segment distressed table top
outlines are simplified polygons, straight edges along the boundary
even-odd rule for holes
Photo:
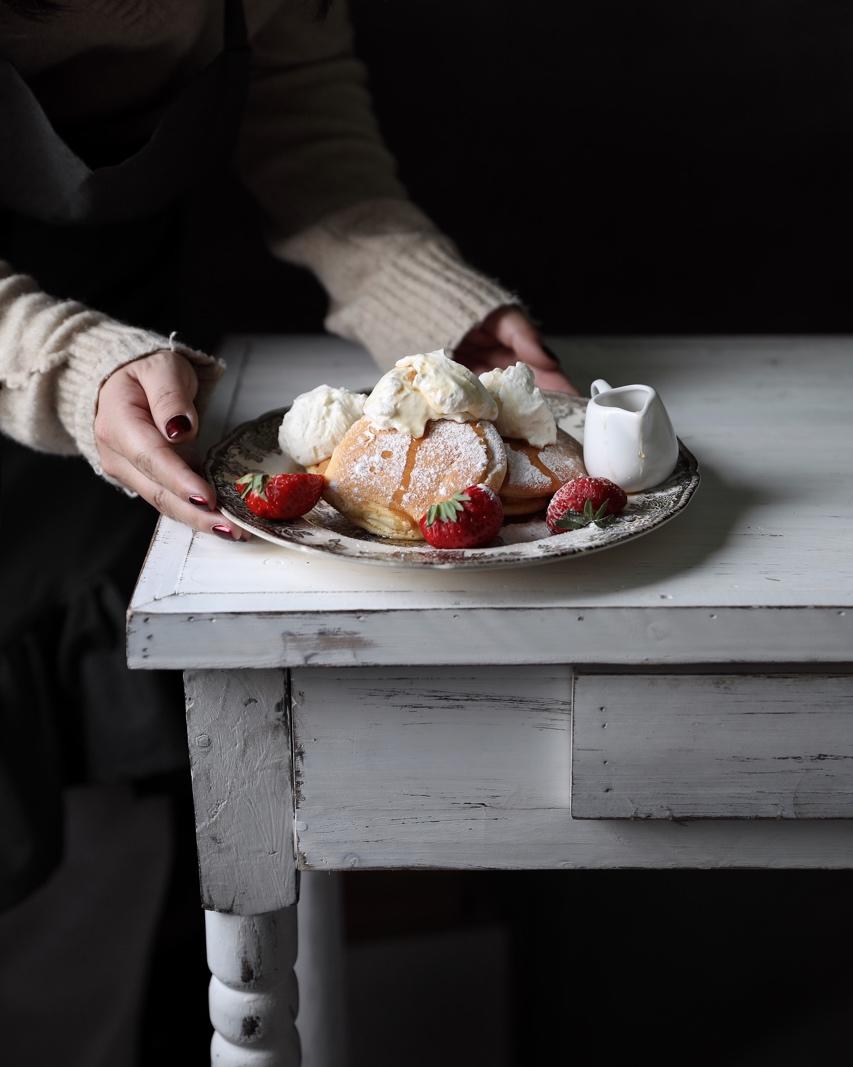
[[[301,554],[261,541],[232,545],[161,519],[128,612],[128,660],[134,668],[169,668],[524,663],[622,664],[733,663],[846,663],[853,660],[853,505],[850,466],[853,455],[853,338],[716,338],[550,339],[582,392],[598,376],[618,385],[638,381],[659,387],[679,435],[699,459],[703,482],[686,512],[648,536],[603,553],[520,570],[419,572],[371,567]],[[233,337],[221,352],[229,364],[205,423],[207,441],[322,382],[364,389],[380,374],[364,350],[329,337]]]

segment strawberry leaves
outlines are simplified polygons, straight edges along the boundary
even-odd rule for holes
[[[434,547],[445,549],[458,549],[476,547],[487,544],[496,536],[503,522],[504,514],[500,498],[487,485],[480,484],[470,486],[446,499],[431,505],[419,521],[419,526],[425,541]]]
[[[598,509],[594,509],[592,501],[587,498],[582,512],[567,510],[564,515],[553,524],[561,530],[577,530],[588,526],[593,523],[602,528],[610,524],[615,520],[616,516],[609,513],[609,501],[604,500]]]
[[[262,499],[266,499],[265,489],[269,476],[259,472],[251,472],[244,475],[237,480],[235,484],[238,491],[242,499],[246,500],[250,493],[254,494]]]
[[[466,492],[457,492],[452,497],[430,506],[426,514],[426,526],[431,526],[437,521],[453,522],[459,514],[464,510],[464,503],[472,499]]]

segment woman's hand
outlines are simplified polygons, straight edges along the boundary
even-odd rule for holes
[[[537,330],[517,306],[504,306],[493,311],[478,326],[471,330],[455,349],[454,358],[477,374],[496,368],[504,368],[519,361],[529,364],[533,370],[536,384],[541,388],[578,395],[578,391],[571,382],[559,369],[559,363],[543,346]]]
[[[198,417],[194,404],[198,383],[195,371],[187,359],[179,353],[162,350],[126,364],[111,375],[100,388],[94,428],[101,465],[105,473],[135,492],[161,513],[203,532],[213,533],[230,540],[247,540],[249,536],[215,510],[215,493],[211,486],[193,470],[179,453],[183,446],[195,439],[198,429]]]

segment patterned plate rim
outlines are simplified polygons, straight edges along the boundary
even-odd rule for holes
[[[234,474],[228,455],[233,450],[258,452],[257,446],[246,446],[271,419],[277,423],[289,408],[288,404],[241,423],[209,449],[203,471],[216,489],[220,512],[242,528],[279,547],[372,565],[422,569],[490,569],[535,565],[589,554],[621,545],[652,532],[679,514],[692,499],[700,480],[698,461],[679,438],[679,461],[672,476],[649,492],[631,495],[624,518],[600,531],[597,527],[570,533],[465,550],[440,550],[424,544],[381,539],[351,526],[350,534],[329,528],[320,521],[323,511],[340,521],[340,514],[324,501],[307,516],[283,524],[259,518],[248,511],[233,486]],[[589,398],[547,391],[546,396],[561,421],[583,404],[584,411]],[[265,457],[276,454],[268,448],[260,454]]]

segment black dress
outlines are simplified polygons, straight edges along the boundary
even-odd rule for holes
[[[72,784],[138,781],[186,766],[187,758],[180,673],[128,671],[125,660],[125,610],[157,517],[147,502],[129,497],[99,478],[82,458],[41,454],[0,436],[0,909],[16,904],[46,879],[61,857],[61,789]],[[192,262],[193,215],[228,169],[245,97],[249,55],[241,0],[225,0],[224,50],[176,93],[141,141],[126,143],[120,122],[58,130],[51,125],[35,94],[9,62],[0,61],[0,257],[33,276],[43,290],[60,297],[77,299],[132,325],[168,333],[175,330],[195,347],[210,347],[216,338],[202,330],[206,321],[186,299],[184,280]]]

